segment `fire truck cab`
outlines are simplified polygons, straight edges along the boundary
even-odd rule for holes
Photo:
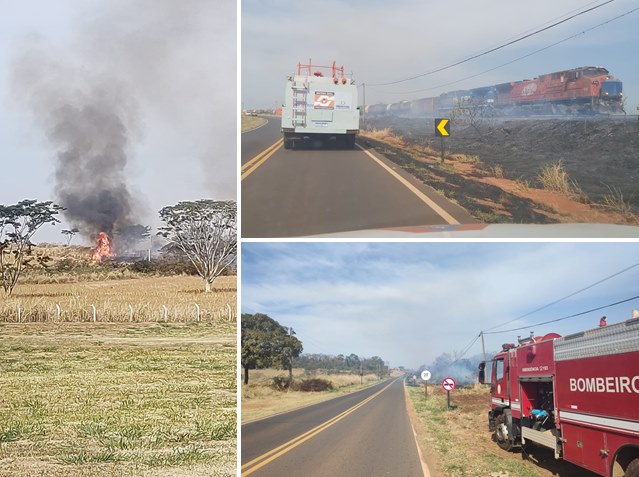
[[[563,459],[603,476],[624,477],[639,477],[639,317],[623,322],[562,337],[553,333],[540,337],[531,336],[514,344],[504,344],[501,351],[492,358],[490,376],[491,409],[488,414],[489,430],[494,432],[494,439],[501,448],[508,450],[531,443],[552,449],[556,459]],[[483,384],[486,362],[480,365],[479,379]]]

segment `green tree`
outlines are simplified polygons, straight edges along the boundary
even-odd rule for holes
[[[293,331],[281,325],[268,315],[258,313],[256,314],[241,314],[241,364],[244,370],[244,384],[249,384],[249,370],[273,366],[279,368],[289,369],[289,380],[292,380],[292,360],[302,352],[302,344],[294,335]]]
[[[173,206],[164,207],[159,213],[161,220],[166,224],[159,228],[158,235],[165,237],[169,242],[179,248],[190,260],[203,280],[206,292],[210,292],[212,284],[215,278],[234,265],[236,259],[237,241],[237,205],[235,201],[224,201],[201,200],[193,202],[180,202]]]
[[[67,246],[69,246],[72,239],[74,235],[75,235],[80,231],[76,228],[73,228],[69,230],[66,229],[61,231],[61,234],[65,235],[67,242]]]
[[[38,202],[34,200],[24,200],[14,205],[0,205],[0,271],[3,289],[10,296],[24,268],[30,266],[34,259],[40,263],[44,263],[49,258],[44,256],[33,257],[33,245],[31,238],[41,226],[47,223],[55,224],[61,222],[55,217],[63,208],[50,201],[44,202]]]

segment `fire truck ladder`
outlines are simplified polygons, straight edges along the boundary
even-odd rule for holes
[[[292,121],[293,126],[299,126],[306,127],[306,114],[307,102],[308,84],[304,81],[294,81],[292,86],[293,94]]]

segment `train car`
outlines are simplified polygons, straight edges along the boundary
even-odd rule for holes
[[[459,90],[455,91],[441,94],[439,98],[439,112],[446,112],[462,106],[470,100],[471,96],[471,92],[467,90]]]
[[[439,97],[430,97],[410,101],[410,115],[414,117],[434,117],[439,110]]]

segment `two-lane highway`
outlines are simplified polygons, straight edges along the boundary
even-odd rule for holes
[[[404,171],[400,167],[376,153],[359,148],[348,150],[309,147],[297,150],[284,150],[282,143],[278,119],[271,119],[266,125],[253,131],[242,134],[242,182],[241,186],[242,210],[242,237],[291,237],[369,229],[423,225],[443,225],[476,222],[468,213]]]
[[[425,474],[419,454],[407,412],[402,378],[383,382],[368,389],[301,409],[243,425],[241,442],[242,476],[339,476],[395,476],[418,477]]]

